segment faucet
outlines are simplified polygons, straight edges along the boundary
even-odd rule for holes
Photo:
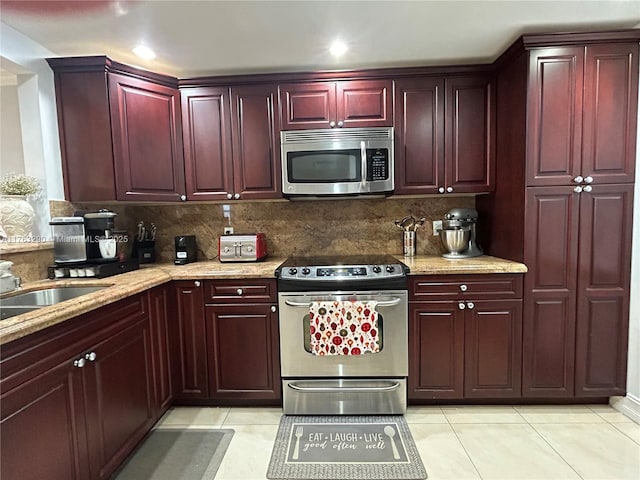
[[[21,278],[14,275],[11,269],[13,265],[13,262],[7,261],[0,261],[0,294],[12,291],[20,288],[21,284]]]

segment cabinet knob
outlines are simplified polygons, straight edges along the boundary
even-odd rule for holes
[[[464,310],[466,307],[465,303],[463,302],[459,302],[458,307],[460,310]]]
[[[443,187],[439,187],[438,190],[439,193],[443,193],[445,192],[445,188]]]
[[[234,198],[235,199],[240,199],[240,195],[239,193],[235,193]]]
[[[200,281],[194,281],[194,286],[196,287],[200,287],[201,283]]]
[[[476,305],[472,302],[467,302],[467,308],[469,309],[473,309],[475,306]]]
[[[462,292],[466,292],[468,290],[468,286],[465,284],[461,284],[459,287]]]
[[[337,125],[336,124],[335,121],[331,121],[329,124],[330,127],[333,128]]]
[[[343,121],[339,121],[337,125],[339,126],[337,127],[342,127],[344,126],[344,122]]]
[[[90,352],[86,354],[84,358],[88,361],[93,362],[96,360],[97,356],[95,352]]]
[[[233,197],[234,196],[230,193],[227,194],[227,199],[232,199]]]
[[[449,188],[448,186],[446,190],[449,194],[450,193],[454,191],[453,187],[449,186]]]
[[[578,186],[574,187],[573,191],[576,193],[580,193],[584,190],[583,189],[581,186]]]
[[[574,183],[578,183],[578,184],[583,182],[583,180],[584,180],[582,176],[579,175],[577,176],[573,179]]]
[[[84,367],[86,362],[84,358],[78,358],[80,359],[76,359],[73,363],[74,367],[81,368],[83,368]]]
[[[594,177],[588,176],[584,178],[584,182],[588,184],[592,183],[594,179],[592,178]]]
[[[185,196],[184,194],[180,196],[180,200],[182,201],[186,201],[187,199],[186,194]]]
[[[276,310],[276,306],[271,306],[271,312],[276,312],[277,308]]]
[[[592,186],[590,185],[585,185],[587,186],[583,187],[583,192],[587,192],[588,193],[592,191]]]
[[[243,289],[239,288],[238,287],[237,291],[236,291],[239,296],[242,296],[243,294]]]

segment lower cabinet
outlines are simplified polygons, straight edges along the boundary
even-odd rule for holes
[[[145,435],[155,421],[150,338],[146,295],[138,295],[2,346],[0,359],[2,369],[0,403],[0,452],[1,458],[0,477],[8,479],[104,479],[109,477]]]
[[[409,327],[409,400],[480,398],[500,398],[519,397],[521,393],[522,324],[522,276],[474,275],[473,276],[415,277],[410,280]]]
[[[169,288],[164,285],[149,290],[150,327],[153,357],[153,382],[155,391],[156,407],[155,417],[160,418],[170,406],[173,400],[170,347],[169,302]]]

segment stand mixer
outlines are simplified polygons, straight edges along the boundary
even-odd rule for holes
[[[465,208],[455,208],[447,212],[443,221],[443,228],[440,232],[440,236],[443,246],[448,251],[441,256],[446,258],[457,259],[477,257],[483,255],[483,252],[476,242],[476,228],[478,217],[478,213],[475,209]]]

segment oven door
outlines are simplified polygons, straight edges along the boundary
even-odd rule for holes
[[[406,377],[408,373],[408,315],[407,292],[403,290],[373,292],[339,292],[279,293],[279,310],[282,376],[291,378],[364,377],[376,378],[385,377]],[[310,308],[313,302],[340,302],[343,301],[376,302],[377,321],[379,330],[376,351],[356,355],[348,354],[318,354],[312,352],[310,336]]]

